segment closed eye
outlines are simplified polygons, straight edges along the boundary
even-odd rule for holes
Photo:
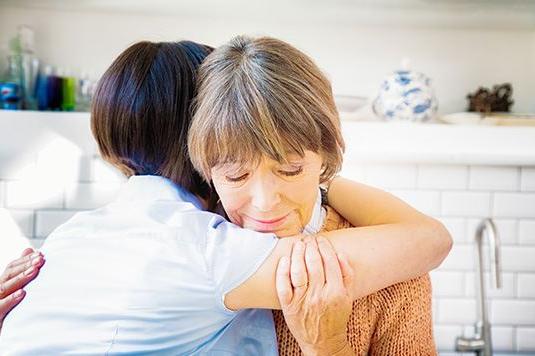
[[[239,176],[232,177],[230,176],[225,176],[226,180],[228,180],[230,182],[239,182],[244,180],[248,177],[248,173],[246,173]]]
[[[280,170],[279,172],[284,175],[287,176],[295,176],[300,174],[301,172],[302,174],[303,169],[304,168],[300,167],[294,170],[289,171],[285,170]]]

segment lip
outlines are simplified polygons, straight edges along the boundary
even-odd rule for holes
[[[263,220],[250,217],[250,219],[251,219],[259,223],[266,224],[273,224],[278,222],[282,220],[288,216],[288,214],[287,214],[283,216],[278,218],[267,220]]]
[[[272,231],[276,230],[277,227],[282,224],[289,215],[291,213],[288,213],[283,216],[277,218],[271,219],[258,219],[248,216],[247,216],[251,222],[255,225],[255,230],[260,231]]]

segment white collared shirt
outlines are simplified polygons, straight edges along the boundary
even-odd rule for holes
[[[304,228],[302,232],[306,235],[317,234],[322,228],[325,221],[326,215],[326,210],[323,206],[321,191],[318,188],[318,193],[312,213],[311,217],[308,223]]]
[[[224,307],[223,295],[235,288],[252,275],[274,248],[277,237],[239,228],[217,215],[201,210],[197,198],[163,178],[154,176],[137,176],[129,179],[115,201],[97,210],[79,213],[51,234],[42,248],[46,261],[37,279],[26,287],[27,295],[21,303],[5,320],[0,338],[1,355],[89,355],[141,354],[160,355],[204,354],[277,355],[276,337],[270,310],[248,310],[233,312]]]

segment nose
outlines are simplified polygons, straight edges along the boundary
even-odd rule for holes
[[[251,197],[252,205],[259,211],[264,212],[268,212],[274,210],[280,202],[280,195],[277,182],[277,178],[272,175],[274,174],[267,173],[269,174],[258,175],[251,186]]]

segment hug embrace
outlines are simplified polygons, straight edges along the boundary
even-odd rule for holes
[[[438,266],[451,249],[451,237],[440,222],[415,210],[389,193],[336,176],[342,165],[344,144],[330,83],[310,58],[283,40],[239,37],[216,49],[193,42],[138,42],[122,52],[100,79],[91,109],[91,128],[103,158],[129,177],[116,198],[103,208],[79,213],[49,235],[40,253],[23,252],[23,256],[10,264],[0,280],[2,327],[0,337],[1,355],[369,355],[436,355],[432,328],[430,271]]]

